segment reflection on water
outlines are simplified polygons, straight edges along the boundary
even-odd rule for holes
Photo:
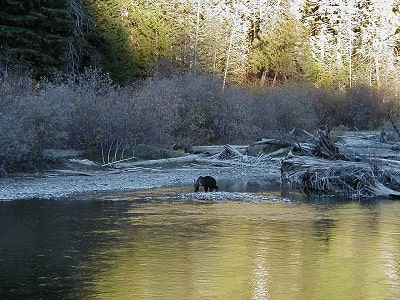
[[[194,201],[164,200],[163,195],[173,195],[177,190],[160,189],[126,194],[103,195],[56,201],[43,200],[0,202],[0,299],[396,299],[400,293],[400,220],[400,202],[378,201],[371,203],[345,202],[324,204],[301,202],[290,203],[262,201],[257,203],[250,201],[198,202]]]

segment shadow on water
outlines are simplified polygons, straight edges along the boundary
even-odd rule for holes
[[[261,179],[255,180],[249,179],[247,180],[219,180],[218,182],[219,190],[229,192],[247,192],[251,193],[262,192],[276,192],[280,190],[280,184],[276,182],[271,182],[266,179],[265,180]]]
[[[116,203],[111,203],[95,201],[45,200],[35,199],[33,200],[20,200],[0,203],[0,299],[73,299],[85,289],[88,279],[92,276],[91,271],[85,273],[86,278],[79,278],[75,276],[79,263],[104,241],[93,233],[105,230],[112,224],[112,219],[107,216],[107,209],[111,204],[114,211]],[[109,235],[108,242],[113,241]],[[107,218],[108,222],[104,222],[103,218]]]
[[[223,179],[217,180],[218,192],[227,192],[226,200],[229,200],[229,193],[237,193],[261,195],[268,195],[292,202],[296,202],[309,204],[332,205],[343,204],[355,201],[362,204],[373,204],[382,200],[380,199],[353,199],[349,197],[341,197],[336,195],[320,194],[306,194],[299,190],[293,189],[276,181],[272,181],[267,177],[263,178]],[[173,199],[181,194],[194,193],[194,189],[193,184],[189,185],[183,185],[152,189],[140,190],[133,192],[120,192],[104,193],[103,196],[108,194],[110,199],[114,201],[119,200],[133,199],[136,201],[149,201]],[[198,194],[204,193],[203,187],[200,187]]]
[[[255,194],[263,193],[268,194],[286,199],[297,202],[306,202],[308,199],[307,195],[299,191],[291,189],[288,185],[282,185],[280,182],[272,181],[268,178],[258,178],[256,179],[228,180],[222,180],[218,181],[219,191],[233,192],[246,193],[257,193]]]
[[[375,204],[381,202],[383,199],[371,198],[364,198],[354,199],[350,197],[347,197],[322,193],[306,194],[299,190],[290,188],[289,185],[280,183],[275,181],[271,182],[270,178],[258,178],[256,179],[228,180],[222,180],[218,181],[219,191],[246,193],[264,193],[273,195],[284,199],[288,199],[293,202],[298,202],[310,204],[331,205],[338,205],[352,202],[356,202],[365,205]]]

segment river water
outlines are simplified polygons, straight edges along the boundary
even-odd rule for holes
[[[383,200],[365,201],[348,201],[331,198],[327,200],[299,198],[292,201],[220,200],[216,201],[175,199],[173,195],[185,192],[184,187],[118,194],[82,196],[61,200],[32,200],[0,202],[0,299],[244,299],[400,299],[400,202]]]

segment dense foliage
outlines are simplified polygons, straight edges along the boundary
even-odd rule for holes
[[[100,55],[95,47],[99,38],[93,21],[85,13],[79,0],[63,1],[48,1],[18,0],[16,1],[1,1],[0,22],[0,73],[3,77],[7,75],[10,69],[29,70],[36,79],[44,77],[52,77],[67,73],[76,73],[82,71],[85,67],[96,66],[96,58]]]
[[[365,86],[358,86],[343,92],[328,88],[318,88],[312,85],[288,84],[267,89],[253,89],[228,86],[224,92],[221,91],[221,78],[211,75],[198,75],[194,77],[191,73],[167,78],[152,78],[137,86],[116,87],[108,76],[90,70],[77,77],[64,81],[33,81],[30,77],[10,76],[0,82],[0,170],[12,171],[22,167],[33,168],[41,165],[43,149],[53,148],[76,149],[90,149],[99,154],[102,150],[116,152],[116,147],[130,155],[138,144],[147,144],[184,147],[192,145],[212,142],[221,143],[227,142],[231,143],[250,142],[273,133],[286,132],[294,128],[299,130],[306,129],[312,132],[318,125],[325,124],[363,129],[374,128],[384,120],[387,111],[395,109],[393,101],[389,101],[391,96]]]
[[[26,68],[34,70],[35,74],[39,76],[48,76],[53,74],[55,70],[64,68],[67,64],[68,59],[66,52],[68,41],[72,34],[72,27],[68,18],[67,2],[49,1],[43,4],[37,1],[2,1],[0,16],[1,25],[0,31],[3,71],[10,64],[17,63]]]

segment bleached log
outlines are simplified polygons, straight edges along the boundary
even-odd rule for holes
[[[197,158],[202,157],[199,155],[186,155],[188,156],[183,156],[179,157],[151,160],[139,161],[130,163],[122,162],[115,164],[117,168],[118,167],[127,167],[140,166],[157,165],[171,163],[178,163],[196,161]]]
[[[383,183],[378,182],[373,188],[371,192],[376,196],[393,198],[397,199],[400,198],[400,192],[389,188],[382,184]]]
[[[289,151],[291,149],[288,147],[284,148],[282,148],[270,153],[262,155],[261,158],[263,160],[270,159],[277,156],[281,155]]]
[[[93,174],[86,172],[81,171],[67,170],[54,170],[55,173],[48,173],[46,176],[50,177],[62,175],[63,176],[90,176]]]
[[[306,135],[312,139],[316,139],[316,137],[307,131],[303,129],[302,132]]]
[[[203,158],[200,158],[196,159],[196,162],[199,162],[217,165],[234,166],[254,166],[254,164],[242,162],[243,161],[238,161],[233,159],[223,160],[217,159]]]
[[[355,136],[355,132],[341,134],[340,139],[336,144],[340,152],[351,158],[372,159],[370,158],[380,159],[378,158],[387,159],[395,159],[400,160],[400,153],[395,146],[395,143],[385,142],[380,142],[380,137],[378,133],[372,133],[372,132],[361,134],[361,132],[359,136]]]
[[[225,149],[225,145],[215,145],[213,146],[193,146],[189,148],[188,152],[197,154],[202,153],[211,155],[215,154],[220,153]],[[249,146],[250,145],[231,145],[231,147],[232,147],[241,153],[244,154]]]
[[[269,144],[273,144],[278,141],[275,139],[262,138],[258,141],[254,142],[255,143],[251,144],[251,146],[260,145]]]
[[[253,147],[265,145],[276,145],[282,147],[292,146],[292,141],[287,140],[289,139],[281,138],[262,138],[257,141],[249,145],[250,148]]]
[[[243,156],[245,156],[236,149],[232,146],[228,144],[227,143],[224,147],[224,151],[225,150],[237,157],[243,159]]]
[[[400,197],[400,192],[392,189],[384,185],[379,179],[375,172],[374,168],[367,162],[356,162],[337,160],[329,160],[308,156],[299,156],[293,155],[287,157],[281,164],[282,181],[287,182],[293,187],[297,187],[304,191],[310,192],[314,191],[331,193],[356,197],[374,197],[378,196],[383,197]]]
[[[115,164],[116,164],[124,162],[131,160],[136,159],[136,157],[129,157],[131,158],[122,159],[117,161],[113,161],[108,163],[102,164],[102,167],[111,166]]]
[[[188,151],[188,152],[197,154],[200,153],[210,154],[210,155],[219,153],[224,150],[223,146],[224,147],[223,145],[219,145],[217,146],[192,146]]]

